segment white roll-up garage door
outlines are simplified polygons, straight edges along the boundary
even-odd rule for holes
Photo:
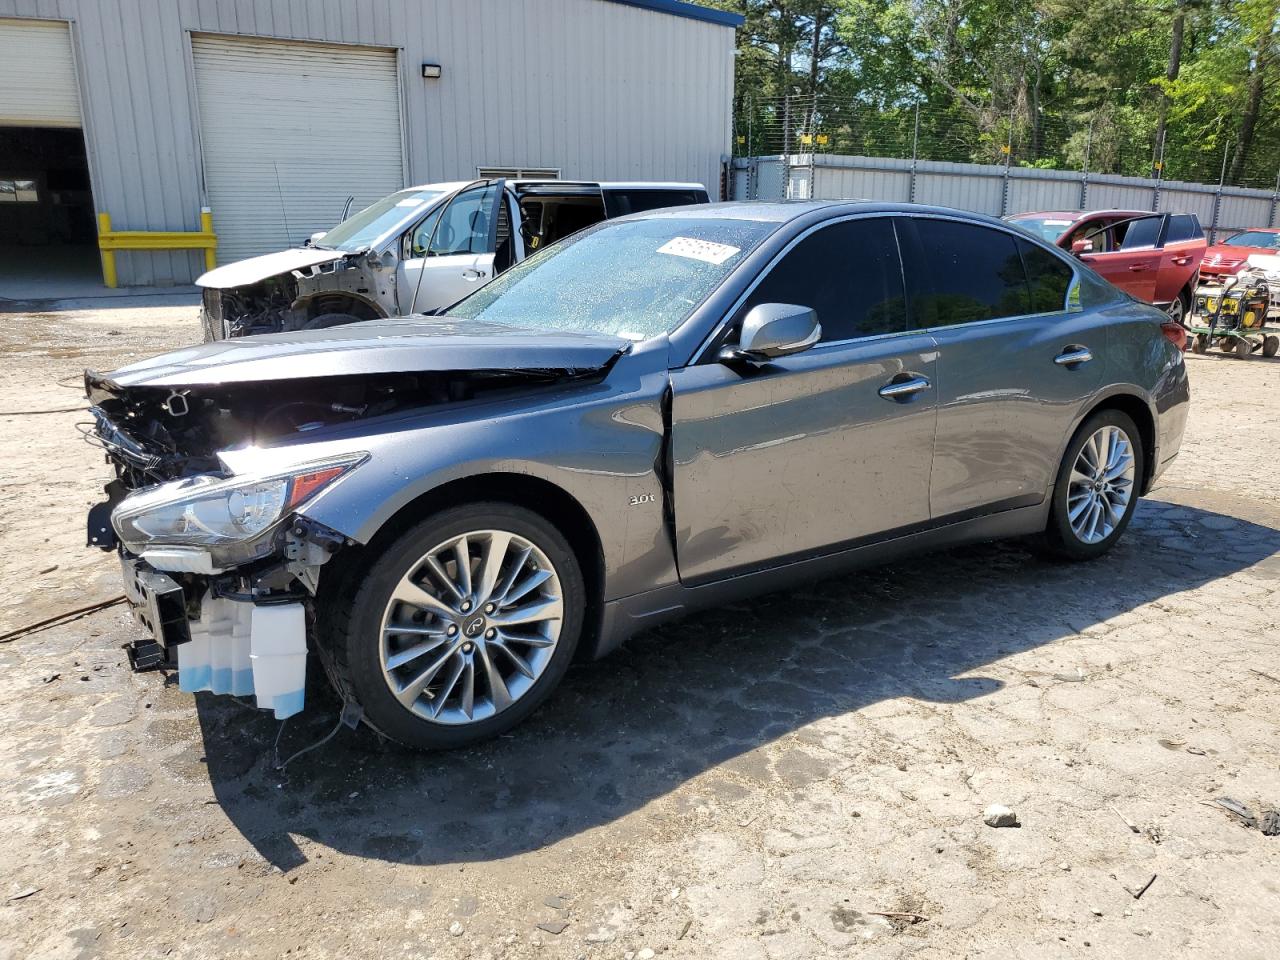
[[[81,113],[69,27],[65,22],[0,19],[0,126],[81,127]]]
[[[395,51],[315,43],[196,35],[192,38],[205,182],[218,238],[218,261],[225,263],[299,244],[312,233],[332,227],[339,220],[347,197],[354,196],[353,212],[404,186],[399,86]]]

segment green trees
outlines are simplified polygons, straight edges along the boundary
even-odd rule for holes
[[[761,154],[791,150],[907,156],[962,161],[1009,163],[1194,180],[1272,187],[1280,170],[1280,0],[724,0],[712,2],[747,15],[738,37],[736,127],[738,152]]]

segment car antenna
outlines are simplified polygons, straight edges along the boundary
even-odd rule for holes
[[[273,160],[273,165],[277,187],[278,199],[280,204],[283,223],[286,234],[286,243],[292,245],[292,237],[290,228],[288,223],[286,210],[281,186],[277,161]]]

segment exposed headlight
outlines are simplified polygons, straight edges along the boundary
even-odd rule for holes
[[[364,453],[302,465],[281,473],[223,478],[204,475],[166,483],[137,492],[124,499],[112,514],[112,523],[121,541],[133,549],[161,543],[213,547],[249,542],[269,530],[285,516],[367,458]]]

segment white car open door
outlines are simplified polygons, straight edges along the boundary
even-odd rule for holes
[[[402,314],[430,312],[457,302],[493,277],[499,212],[504,194],[504,179],[475,182],[457,192],[443,207],[429,215],[411,233],[406,258],[402,259],[398,271],[398,304]]]

